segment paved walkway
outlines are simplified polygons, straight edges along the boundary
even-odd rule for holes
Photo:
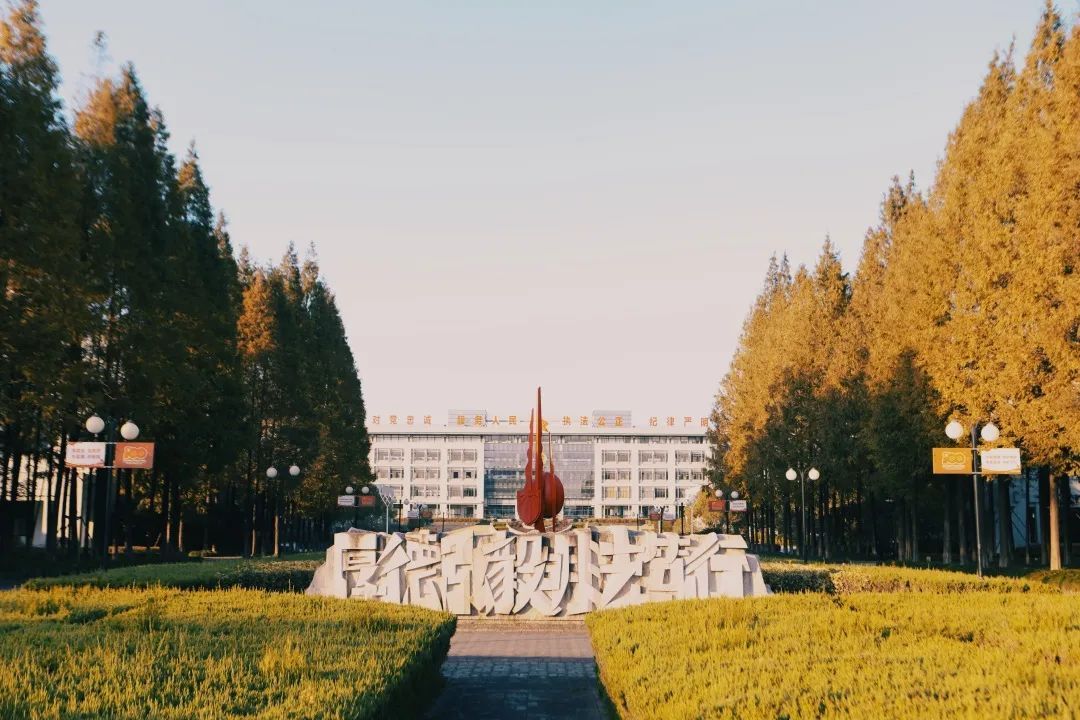
[[[566,622],[539,624],[464,621],[459,623],[443,668],[446,686],[427,715],[430,719],[473,720],[491,720],[517,716],[531,720],[559,720],[566,719],[603,720],[607,717],[597,684],[593,653],[586,629],[582,623]]]

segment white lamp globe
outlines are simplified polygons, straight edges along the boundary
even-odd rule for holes
[[[797,473],[793,468],[789,468],[785,473],[785,477],[790,481],[794,481],[797,477]]]
[[[289,471],[290,476],[297,477],[300,473],[300,468],[295,464],[290,466]]]
[[[986,442],[991,443],[996,441],[1000,437],[1000,432],[997,426],[991,422],[983,426],[980,433],[982,439]]]
[[[370,493],[370,488],[366,485],[361,488],[361,492],[365,495],[371,494]]]
[[[278,472],[276,468],[272,466],[266,470],[266,474],[267,478],[272,479],[277,478]]]
[[[95,414],[86,420],[85,425],[87,431],[95,435],[99,434],[104,430],[105,424],[101,418]]]
[[[811,468],[808,472],[808,478],[813,481],[819,480],[820,476],[819,471],[815,468]]]
[[[738,499],[739,497],[739,492],[737,491],[732,491],[731,496],[732,499]]]
[[[722,489],[717,489],[714,494],[715,494],[715,497],[719,498],[723,498],[724,493]]]
[[[964,435],[964,428],[962,424],[956,420],[952,420],[946,425],[945,432],[948,437],[953,440],[957,440]]]
[[[120,431],[121,436],[126,440],[131,441],[135,440],[138,436],[140,431],[139,427],[135,423],[128,421],[121,426]]]
[[[350,485],[345,488],[345,492],[350,495],[354,493],[354,488]]]

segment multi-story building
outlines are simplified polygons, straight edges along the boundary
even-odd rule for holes
[[[689,500],[706,481],[709,446],[705,443],[706,418],[674,417],[650,418],[647,427],[634,427],[629,412],[594,411],[591,416],[559,416],[546,419],[545,459],[549,450],[565,490],[564,517],[636,517],[658,507],[669,511]],[[423,505],[439,516],[507,518],[515,515],[516,491],[523,487],[528,439],[528,419],[516,416],[489,416],[484,412],[450,412],[446,425],[434,426],[428,416],[372,416],[367,424],[371,441],[371,465],[380,491],[414,510]]]

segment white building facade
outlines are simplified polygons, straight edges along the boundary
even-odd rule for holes
[[[558,416],[545,418],[545,468],[549,442],[555,469],[565,488],[565,518],[641,517],[657,509],[672,511],[691,500],[708,478],[709,447],[706,442],[707,418],[653,417],[642,428],[632,425],[630,412],[595,411],[589,416]],[[370,464],[381,493],[402,503],[405,509],[416,510],[422,505],[438,516],[470,518],[510,518],[515,516],[516,491],[524,486],[529,421],[527,416],[490,416],[484,411],[450,411],[445,425],[433,425],[430,416],[372,416],[367,423],[371,444]]]

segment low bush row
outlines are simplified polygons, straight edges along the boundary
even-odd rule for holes
[[[618,714],[625,720],[828,718],[1028,718],[1071,717],[1080,702],[1080,605],[1068,595],[990,591],[936,595],[932,600],[917,593],[796,594],[741,600],[721,599],[657,603],[593,613],[587,617],[601,680]]]
[[[234,588],[257,589],[284,592],[302,592],[308,586],[320,560],[284,560],[238,559],[234,560],[210,560],[164,565],[133,566],[58,577],[32,579],[23,586],[28,589],[40,589],[63,586],[85,586],[103,588],[131,588],[168,587],[189,590],[205,590]]]
[[[1013,592],[1026,593],[1061,592],[1061,585],[1032,578],[980,577],[973,574],[951,571],[868,565],[800,565],[767,561],[762,563],[763,578],[773,592],[784,593],[817,592],[832,594],[847,594],[859,592],[898,592],[957,593],[990,591],[1006,593]]]
[[[225,719],[242,717],[355,719],[416,716],[439,688],[439,666],[447,652],[455,621],[449,614],[387,604],[245,590],[182,592],[174,589],[124,590],[58,587],[45,590],[18,590],[0,594],[0,717],[7,720],[97,718]]]

